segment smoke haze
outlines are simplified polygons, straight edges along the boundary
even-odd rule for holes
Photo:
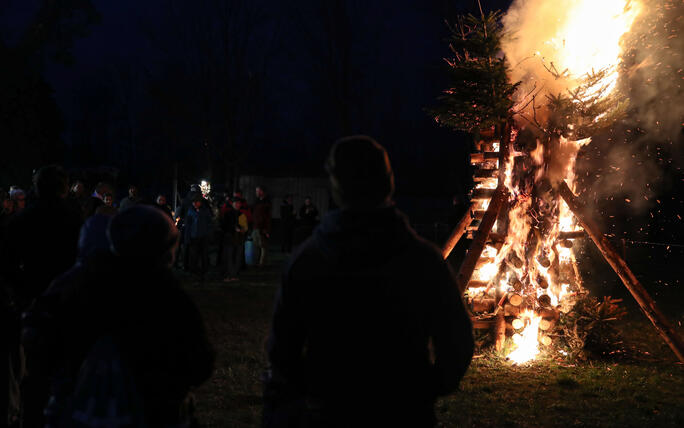
[[[684,106],[684,0],[644,0],[628,2],[628,7],[640,11],[629,32],[620,41],[622,54],[617,89],[631,102],[627,116],[604,135],[593,136],[593,142],[581,151],[577,163],[579,186],[587,201],[609,200],[627,212],[642,213],[660,203],[657,198],[682,185]],[[546,116],[540,105],[545,103],[544,93],[555,95],[566,92],[575,83],[572,76],[555,77],[549,70],[553,66],[560,75],[567,66],[554,56],[560,48],[566,56],[574,48],[558,37],[568,19],[568,10],[580,4],[592,3],[594,7],[601,7],[613,0],[587,2],[579,0],[556,2],[545,0],[515,0],[503,18],[503,23],[508,35],[502,46],[511,67],[511,81],[522,81],[517,97],[518,108],[529,101],[528,95],[543,88],[537,97],[537,118],[542,124]],[[580,30],[594,37],[600,37],[604,26],[589,19]],[[521,113],[532,118],[531,104]],[[529,123],[518,115],[517,120],[522,127]],[[675,211],[681,208],[681,201],[674,201]]]

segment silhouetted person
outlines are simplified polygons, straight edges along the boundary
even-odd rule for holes
[[[190,270],[197,272],[200,276],[203,281],[209,268],[209,240],[211,232],[211,226],[212,216],[204,198],[200,194],[194,196],[193,205],[188,211],[185,217],[184,231],[189,261]]]
[[[128,196],[122,199],[119,206],[120,210],[124,210],[139,203],[140,203],[141,199],[138,194],[138,188],[134,185],[130,185],[128,189]]]
[[[272,215],[272,207],[271,202],[267,195],[266,190],[263,186],[258,186],[255,191],[257,199],[252,208],[253,233],[252,235],[254,245],[259,253],[258,266],[262,267],[266,264],[268,248],[270,239]]]
[[[240,199],[235,199],[229,209],[224,210],[221,219],[222,239],[224,246],[221,260],[224,279],[224,282],[238,281],[238,274],[242,264],[244,256],[244,251],[245,237],[248,227],[246,215],[240,211],[242,202]]]
[[[473,349],[472,329],[453,276],[436,247],[416,235],[403,215],[393,205],[394,178],[386,150],[369,137],[358,136],[341,139],[332,148],[326,165],[335,201],[341,209],[327,214],[311,238],[302,244],[290,261],[277,296],[267,351],[270,364],[265,391],[264,425],[268,427],[293,426],[320,427],[432,427],[435,423],[433,405],[436,397],[454,392],[471,360]]]
[[[103,204],[96,209],[96,214],[101,214],[109,216],[113,216],[118,212],[117,208],[113,206],[113,195],[110,193],[105,193],[102,200]]]
[[[35,340],[36,346],[45,348],[44,370],[54,378],[52,399],[46,409],[51,425],[57,428],[80,426],[138,426],[143,417],[148,427],[169,427],[192,426],[192,405],[188,392],[209,378],[213,369],[213,354],[200,313],[171,272],[178,241],[178,232],[172,220],[155,207],[138,205],[120,212],[110,220],[106,233],[108,238],[107,249],[100,248],[54,282],[33,308],[37,315],[46,314],[51,323],[33,325],[34,335],[46,340]],[[125,419],[130,423],[120,424]]]
[[[299,211],[300,222],[296,232],[295,240],[295,244],[299,245],[311,235],[318,222],[318,210],[313,203],[310,196],[306,196],[303,204]]]
[[[167,200],[164,194],[159,194],[156,199],[155,202],[155,206],[171,218],[173,218],[172,211],[170,207],[167,203]]]
[[[178,227],[181,233],[180,236],[180,248],[183,260],[183,269],[187,272],[190,268],[190,253],[184,230],[185,230],[185,224],[186,216],[193,204],[194,199],[199,195],[201,198],[201,190],[199,184],[192,184],[188,192],[181,202],[180,208],[176,214]]]
[[[27,198],[25,193],[22,189],[18,188],[13,188],[10,192],[10,198],[14,201],[15,207],[15,212],[19,213],[23,211],[26,207]]]
[[[2,273],[11,291],[19,313],[25,310],[31,301],[43,293],[53,279],[73,265],[76,259],[78,235],[81,224],[81,213],[65,199],[68,191],[68,178],[66,173],[60,166],[47,166],[39,170],[34,177],[34,186],[38,199],[23,211],[15,216],[8,225],[0,259],[2,266]],[[33,360],[39,356],[26,349],[25,355],[26,375],[22,381],[22,422],[24,427],[42,427],[42,411],[48,391],[46,379],[33,371]]]
[[[296,221],[296,215],[292,195],[287,195],[282,201],[280,207],[280,219],[282,232],[281,251],[288,253],[292,252]]]

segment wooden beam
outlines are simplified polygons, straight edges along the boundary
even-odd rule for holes
[[[499,169],[492,169],[478,168],[474,173],[474,180],[477,181],[480,179],[494,178],[498,176]]]
[[[471,164],[475,165],[483,163],[487,161],[493,161],[499,159],[499,152],[481,152],[479,153],[471,153],[470,157],[471,159]]]
[[[461,265],[457,275],[457,283],[461,292],[464,291],[472,275],[478,260],[486,244],[490,232],[497,218],[501,208],[508,195],[506,188],[501,183],[492,198],[484,217],[482,220],[479,228],[475,234],[473,241],[463,262]]]
[[[674,328],[657,307],[655,303],[627,265],[625,261],[619,254],[593,221],[582,212],[582,206],[565,182],[561,180],[558,184],[559,193],[580,222],[584,229],[599,249],[606,260],[617,274],[661,336],[674,352],[680,362],[684,363],[684,342]]]
[[[472,190],[472,195],[471,200],[475,201],[478,200],[478,201],[483,200],[487,200],[491,198],[495,192],[495,189],[487,188],[476,188]]]
[[[444,245],[442,251],[442,256],[446,260],[453,249],[462,237],[473,218],[472,214],[474,210],[475,204],[473,202],[457,225],[456,225],[451,234]]]
[[[584,230],[579,230],[581,231],[560,232],[557,240],[573,239],[580,238],[584,238],[585,236],[585,232]]]

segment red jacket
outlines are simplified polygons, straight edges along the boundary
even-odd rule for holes
[[[256,201],[252,208],[252,213],[253,225],[254,229],[260,230],[269,233],[271,229],[272,207],[270,200],[266,199],[262,199]]]

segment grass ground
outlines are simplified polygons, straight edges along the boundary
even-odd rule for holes
[[[497,355],[485,352],[478,352],[457,393],[438,401],[436,408],[440,422],[447,427],[548,427],[556,426],[601,427],[684,427],[684,368],[658,336],[648,321],[622,290],[613,274],[598,263],[586,262],[584,266],[586,281],[599,284],[595,293],[624,297],[629,316],[617,324],[633,354],[619,361],[596,361],[571,364],[548,356],[528,365],[515,367]],[[215,373],[209,381],[196,391],[198,413],[203,424],[209,427],[259,427],[261,411],[261,386],[259,378],[265,366],[263,346],[268,330],[272,305],[284,256],[276,253],[270,267],[262,270],[253,268],[243,273],[241,282],[227,284],[211,279],[201,284],[188,275],[182,279],[203,314],[218,355]],[[633,268],[678,328],[683,333],[684,310],[680,302],[684,294],[680,280],[681,264],[684,259],[679,255],[664,261],[670,268],[660,267],[651,260],[649,254],[632,253]],[[586,256],[595,261],[592,250],[587,250]],[[653,280],[647,283],[648,272],[653,272]]]

